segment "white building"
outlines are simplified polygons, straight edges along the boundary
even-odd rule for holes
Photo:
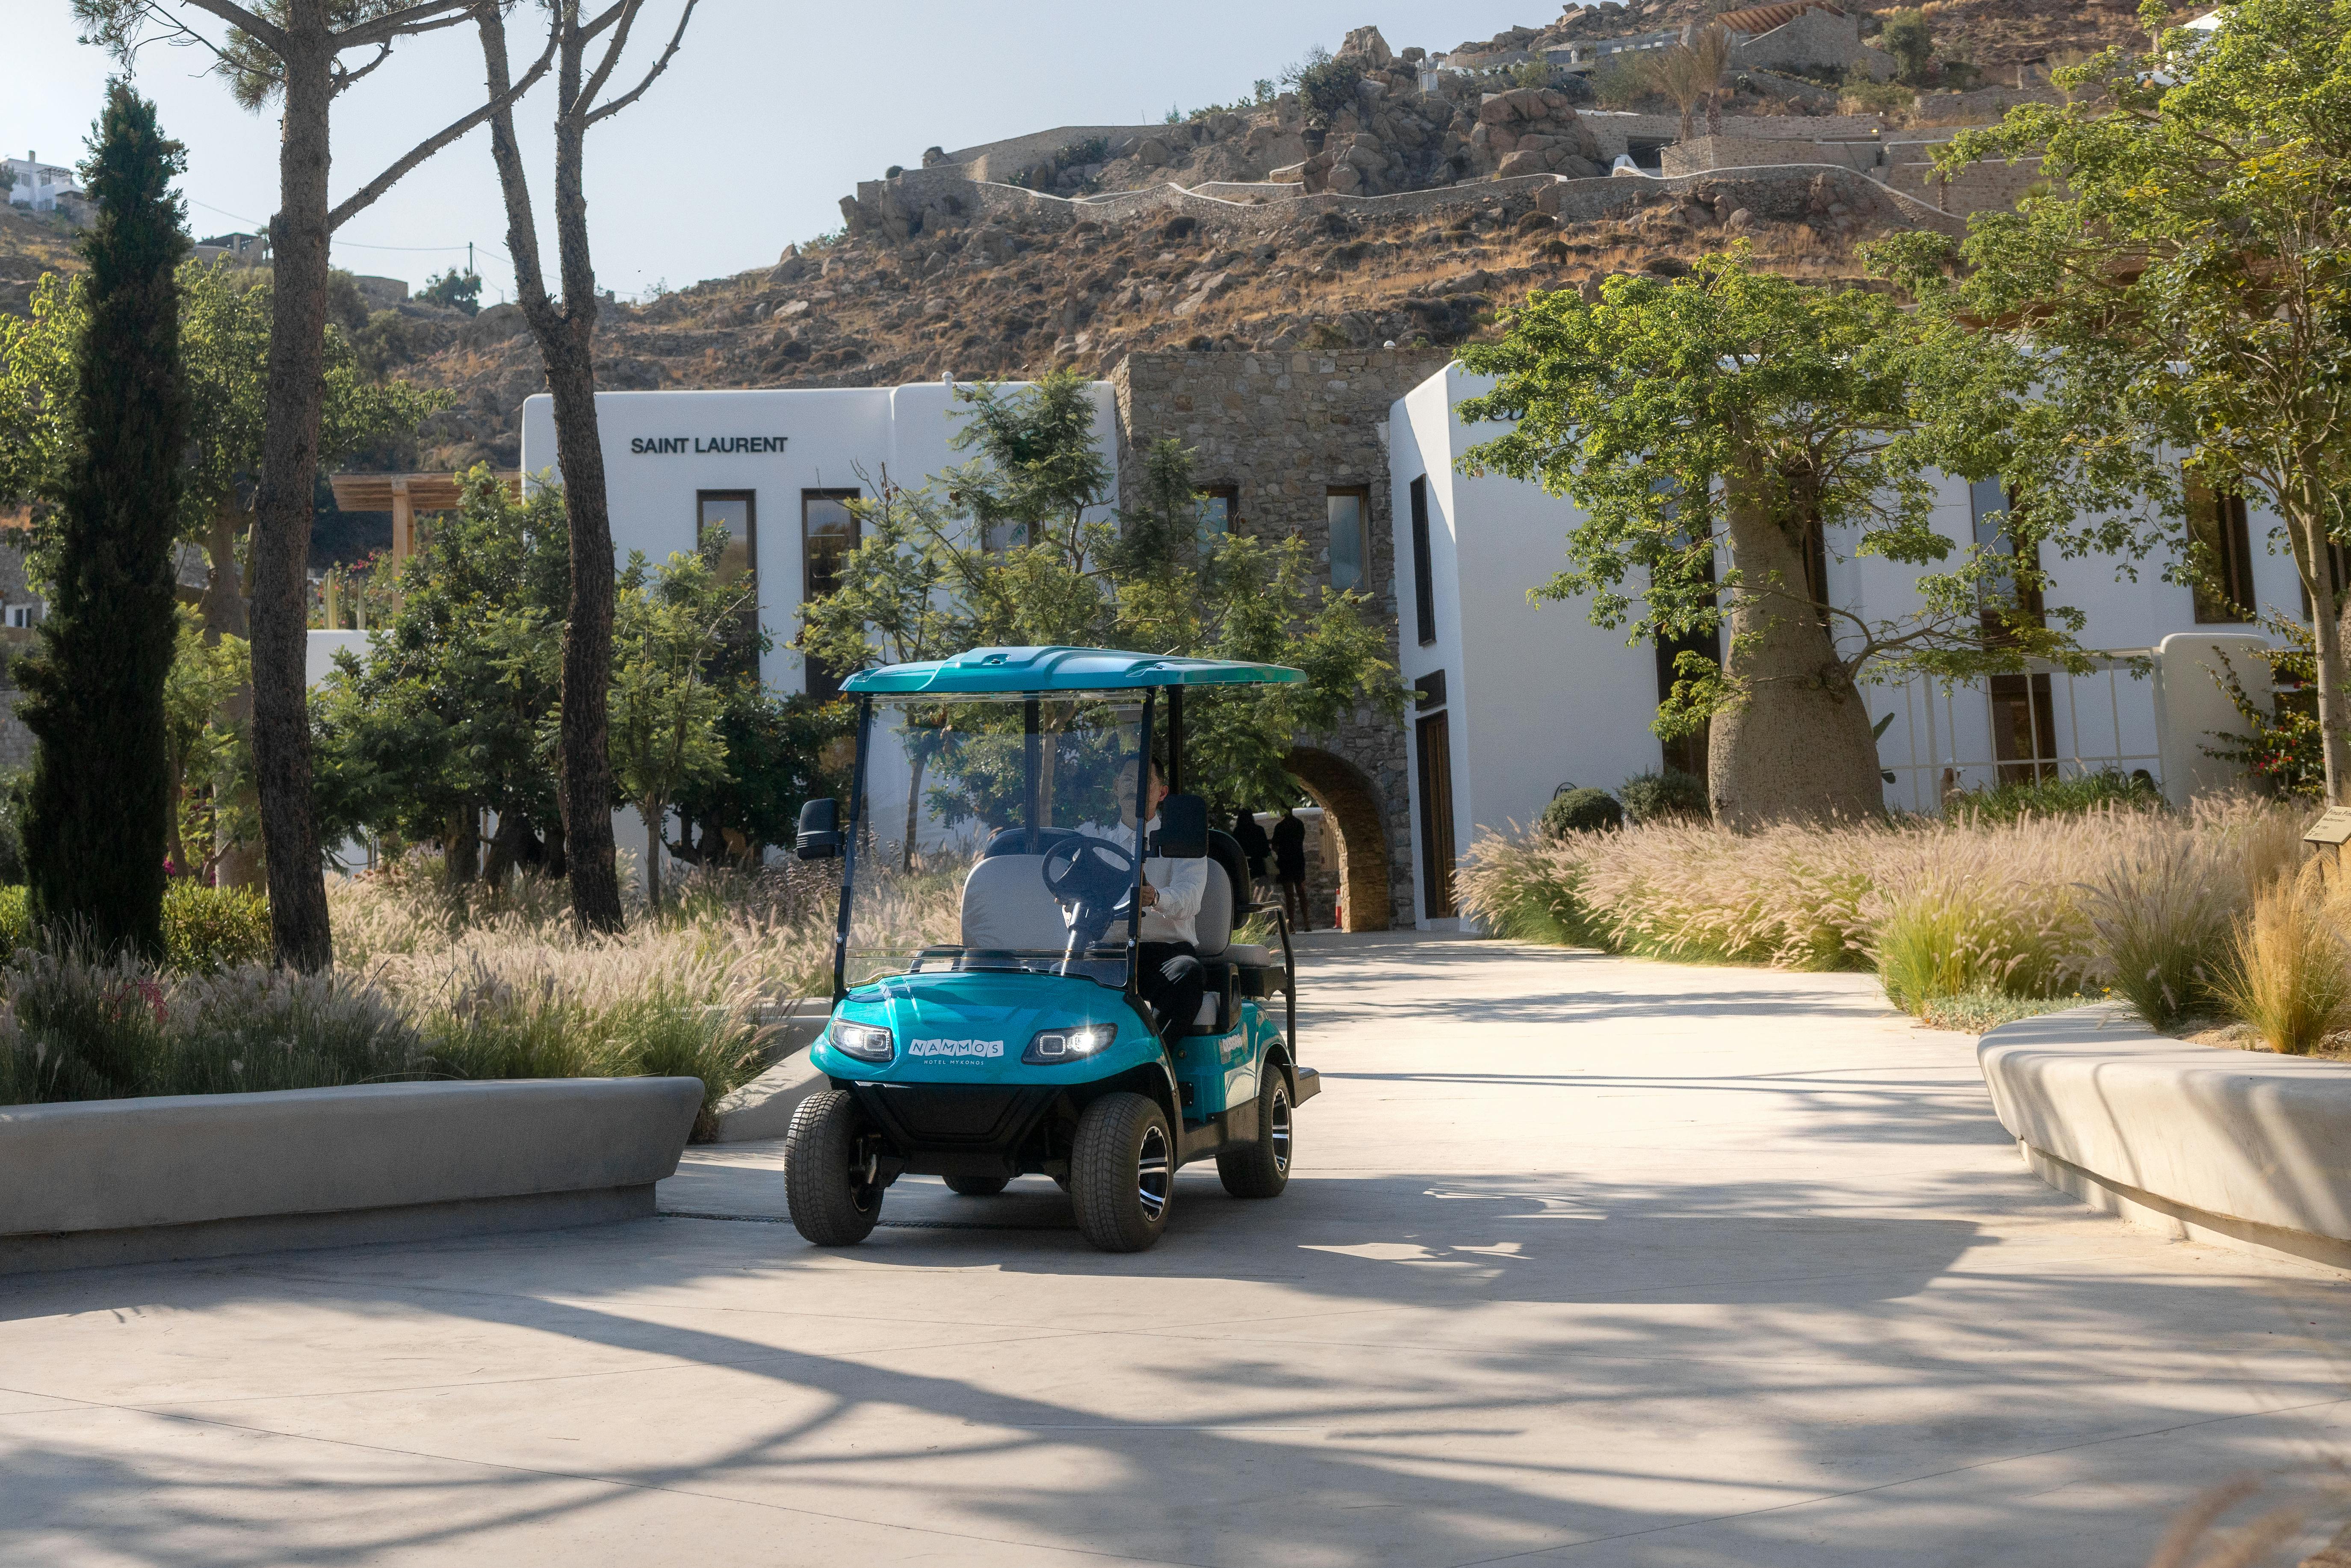
[[[1668,762],[1702,768],[1702,754],[1670,754],[1650,728],[1671,663],[1653,643],[1592,625],[1581,603],[1530,603],[1527,591],[1560,571],[1576,512],[1569,503],[1508,478],[1464,478],[1458,460],[1499,427],[1465,428],[1457,410],[1486,384],[1451,365],[1385,405],[1388,551],[1356,550],[1381,578],[1360,585],[1396,607],[1400,672],[1418,695],[1399,736],[1373,725],[1369,732],[1395,766],[1353,773],[1374,798],[1341,811],[1340,838],[1366,837],[1399,893],[1389,915],[1396,924],[1450,924],[1450,867],[1480,831],[1530,825],[1562,783],[1616,788]],[[1866,687],[1892,809],[1933,812],[1951,789],[2105,768],[2147,772],[2177,800],[2233,775],[2199,748],[2239,721],[2211,678],[2216,649],[2242,652],[2265,643],[2250,622],[2256,608],[2295,612],[2301,601],[2290,557],[2263,549],[2274,519],[2236,506],[2210,511],[2213,540],[2229,567],[2226,595],[2211,603],[2163,579],[2165,560],[2138,561],[2135,578],[2105,558],[2051,562],[2051,601],[2085,612],[2082,644],[2112,655],[2095,675],[2044,671],[1953,688],[1925,682]],[[793,649],[804,601],[825,591],[827,573],[857,535],[845,498],[872,495],[884,477],[914,487],[968,457],[951,444],[963,412],[950,384],[886,388],[602,392],[598,404],[616,552],[659,561],[723,527],[752,574],[761,623],[774,640],[762,676],[785,692],[832,689]],[[1908,568],[1840,554],[1833,538],[1824,569],[1832,600],[1876,618],[1899,615],[1916,592]],[[558,478],[551,400],[541,394],[525,404],[521,447],[527,484]],[[1935,523],[1959,547],[1980,538],[1979,517],[2002,509],[2001,497],[1947,484]],[[1095,438],[1112,465],[1163,431],[1122,431],[1119,382],[1094,383]],[[1277,497],[1243,492],[1225,502],[1232,514],[1282,532]],[[1280,444],[1280,423],[1235,416],[1246,438]],[[643,824],[623,810],[614,827],[624,847],[644,844]],[[1301,480],[1314,500],[1328,475]]]
[[[1562,783],[1610,789],[1667,760],[1650,726],[1669,679],[1669,662],[1653,643],[1593,625],[1583,602],[1531,603],[1526,594],[1565,566],[1564,541],[1581,517],[1573,503],[1511,478],[1464,478],[1455,465],[1470,447],[1501,434],[1502,425],[1465,426],[1457,409],[1492,384],[1452,366],[1396,402],[1390,419],[1390,453],[1401,674],[1420,695],[1409,741],[1417,924],[1450,924],[1446,883],[1432,872],[1484,831],[1531,825]],[[2262,673],[2241,652],[2268,643],[2251,623],[2256,608],[2296,612],[2301,591],[2290,555],[2252,548],[2269,538],[2277,519],[2237,504],[2211,515],[2232,577],[2231,601],[2199,603],[2189,588],[2162,580],[2165,559],[2137,561],[2135,580],[2112,557],[2048,561],[2050,601],[2085,612],[2081,645],[2113,654],[2094,676],[2048,671],[1956,688],[1925,681],[1865,688],[1874,720],[1891,718],[1878,743],[1890,809],[1934,812],[1949,790],[2108,768],[2147,771],[2176,800],[2234,776],[2232,768],[2201,754],[2210,734],[2241,723],[2212,679],[2216,650],[2232,650],[2250,685]],[[1915,570],[1882,559],[1843,556],[1831,539],[1825,582],[1832,601],[1876,617],[1896,616],[1915,601]],[[1977,518],[2004,508],[1997,491],[1952,480],[1945,483],[1934,526],[1959,547],[1977,539]]]
[[[726,529],[729,553],[750,564],[759,619],[775,643],[762,662],[762,678],[778,690],[830,693],[839,679],[808,664],[794,649],[803,601],[826,591],[828,571],[857,539],[857,524],[842,500],[873,495],[884,477],[911,489],[970,457],[951,445],[962,412],[951,382],[884,388],[600,392],[597,406],[616,557],[624,563],[633,551],[658,564],[673,553],[692,551],[712,528]],[[523,411],[521,456],[527,486],[559,478],[551,396],[528,398]],[[1114,416],[1108,382],[1095,384],[1095,432],[1107,461],[1115,463]],[[642,849],[647,839],[634,810],[615,812],[615,836],[624,847]]]
[[[26,206],[37,212],[54,211],[60,197],[79,193],[72,169],[39,162],[36,152],[29,151],[26,157],[0,159],[0,167],[5,168],[11,179],[6,199],[13,204]]]

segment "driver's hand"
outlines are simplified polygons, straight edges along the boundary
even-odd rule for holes
[[[1157,890],[1146,882],[1142,885],[1142,904],[1146,908],[1155,906],[1157,902]]]

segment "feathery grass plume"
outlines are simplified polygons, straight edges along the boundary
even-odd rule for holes
[[[2278,1052],[2301,1055],[2351,1019],[2351,951],[2338,925],[2328,917],[2330,903],[2339,907],[2346,898],[2326,860],[2313,860],[2297,876],[2277,879],[2254,895],[2248,915],[2240,922],[2213,988],[2222,1001]]]
[[[2088,917],[2096,939],[2096,958],[2089,973],[2127,1000],[2149,1028],[2166,1030],[2210,998],[2210,985],[2230,938],[2231,923],[2248,894],[2241,876],[2213,862],[2210,845],[2183,841],[2147,848],[2120,858],[2086,884]]]

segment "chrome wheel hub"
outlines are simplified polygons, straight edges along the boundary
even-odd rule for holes
[[[1138,1152],[1138,1197],[1145,1219],[1155,1223],[1163,1213],[1169,1195],[1171,1176],[1168,1141],[1164,1129],[1155,1124],[1145,1128]]]

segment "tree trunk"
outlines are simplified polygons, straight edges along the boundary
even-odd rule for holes
[[[216,644],[224,635],[250,640],[250,624],[242,571],[236,560],[236,546],[250,524],[250,515],[224,507],[212,517],[205,545],[210,562],[207,585],[200,608],[207,644]],[[242,840],[225,843],[220,837],[220,812],[214,810],[214,884],[225,888],[250,888],[260,884],[263,868],[256,844]],[[249,679],[224,700],[217,718],[225,728],[250,728],[255,691]],[[232,809],[247,821],[257,816],[257,803],[250,781],[236,783]],[[215,791],[227,787],[215,782]]]
[[[502,891],[520,858],[529,832],[528,821],[519,812],[508,810],[499,813],[497,828],[492,838],[481,876],[483,883],[493,892]]]
[[[914,862],[919,818],[921,793],[928,759],[928,748],[918,746],[913,748],[911,769],[910,795],[906,815],[904,838],[902,849],[902,869],[911,872]]]
[[[645,821],[647,841],[645,868],[648,912],[657,914],[662,901],[661,869],[664,852],[662,826],[666,810],[659,801],[647,800],[639,803],[639,810]]]
[[[551,880],[563,880],[568,874],[568,836],[560,814],[556,821],[547,826],[546,840],[545,874]]]
[[[2321,734],[2326,803],[2331,806],[2351,804],[2351,694],[2346,687],[2345,637],[2341,603],[2335,591],[2325,522],[2314,497],[2304,497],[2304,505],[2295,505],[2296,497],[2280,496],[2311,605],[2316,678],[2316,705]]]
[[[1803,543],[1792,528],[1767,514],[1735,489],[1726,514],[1732,564],[1741,584],[1732,591],[1726,674],[1734,689],[1734,705],[1712,717],[1708,746],[1708,782],[1715,821],[1743,832],[1782,821],[1823,823],[1878,819],[1884,811],[1879,764],[1865,703],[1835,651],[1823,619],[1807,604]]]
[[[444,833],[445,877],[452,892],[476,880],[479,873],[479,812],[473,806],[463,806],[452,811]]]
[[[559,758],[573,910],[583,928],[615,931],[622,924],[613,842],[607,730],[615,584],[608,497],[596,413],[591,344],[598,309],[586,228],[580,59],[583,45],[575,18],[566,21],[559,64],[556,214],[563,295],[559,307],[545,291],[528,186],[508,109],[491,117],[492,148],[508,217],[508,249],[516,272],[518,301],[540,350],[552,399],[569,539],[570,601],[564,636]],[[479,23],[492,96],[502,95],[511,82],[502,20],[486,12]]]
[[[329,263],[330,56],[323,0],[291,0],[285,19],[280,209],[272,225],[273,282],[263,459],[251,546],[253,709],[251,737],[276,955],[279,964],[304,971],[320,971],[331,963],[331,932],[312,795],[312,765],[307,702],[307,562],[320,427]]]

